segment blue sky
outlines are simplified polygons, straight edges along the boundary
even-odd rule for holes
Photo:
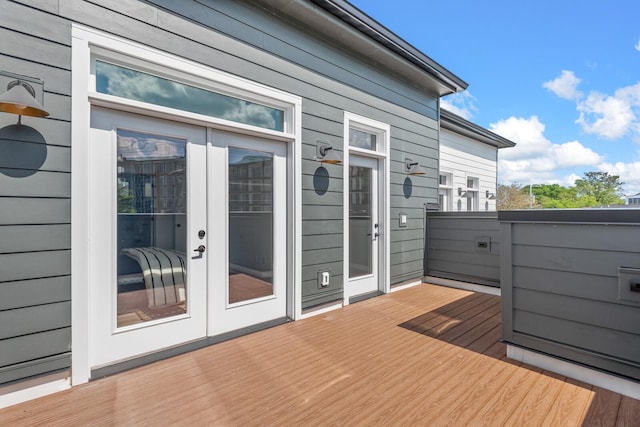
[[[443,107],[516,142],[518,147],[500,150],[499,181],[504,184],[557,183],[568,186],[588,171],[605,171],[621,177],[626,195],[640,193],[640,0],[595,1],[591,0],[571,1],[567,0],[499,1],[351,0],[353,4],[442,65],[469,83],[469,88],[463,93],[443,98]]]

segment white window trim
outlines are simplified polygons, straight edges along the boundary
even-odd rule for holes
[[[287,274],[289,282],[293,284],[287,304],[288,313],[296,320],[302,316],[301,298],[302,224],[302,178],[301,169],[302,99],[298,96],[220,71],[141,44],[80,25],[72,24],[72,77],[71,124],[72,152],[71,233],[72,255],[71,263],[72,329],[72,374],[71,381],[73,385],[87,382],[90,377],[90,367],[89,354],[91,335],[89,308],[90,302],[88,283],[89,277],[89,182],[90,173],[88,169],[90,116],[91,105],[114,106],[119,110],[139,113],[219,129],[230,129],[235,132],[289,142],[288,155],[289,180],[292,184],[288,209],[294,224],[288,250],[292,258]],[[97,56],[117,59],[128,59],[127,63],[143,63],[166,76],[188,81],[240,98],[285,110],[284,132],[274,131],[253,126],[98,93],[95,90],[95,77],[92,73],[93,58]]]
[[[385,293],[389,293],[391,289],[390,282],[390,166],[389,162],[390,156],[390,125],[359,115],[345,111],[343,132],[344,138],[344,154],[343,169],[345,176],[343,180],[343,235],[343,286],[347,286],[349,279],[349,211],[349,179],[345,178],[349,170],[349,158],[351,154],[377,158],[379,162],[379,175],[383,181],[379,186],[384,192],[384,198],[379,198],[379,207],[381,214],[380,222],[383,226],[382,230],[384,246],[379,262],[379,281],[382,282],[379,290]],[[370,150],[349,146],[349,128],[355,128],[379,135],[376,150]],[[349,305],[349,296],[345,291],[342,305]]]
[[[453,187],[453,176],[454,176],[453,172],[446,171],[442,169],[439,173],[438,178],[439,188],[448,189],[452,189]],[[448,179],[447,180],[448,184],[440,184],[439,181],[439,177],[442,175],[446,175]]]

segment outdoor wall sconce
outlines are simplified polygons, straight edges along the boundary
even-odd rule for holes
[[[410,159],[409,158],[405,158],[405,172],[409,175],[425,175],[426,173],[423,168],[422,169],[418,162],[414,162]]]
[[[317,152],[315,160],[323,163],[334,164],[341,164],[342,160],[333,147],[329,143],[321,141],[317,141]]]
[[[458,187],[458,196],[462,198],[471,198],[474,196],[467,191],[463,191],[461,187]]]
[[[18,124],[21,124],[21,115],[36,117],[45,117],[49,115],[35,98],[35,89],[29,84],[20,80],[14,80],[9,83],[7,87],[7,91],[0,96],[0,111],[19,115]]]
[[[495,194],[490,192],[487,189],[486,194],[486,198],[489,200],[495,200],[496,198]]]

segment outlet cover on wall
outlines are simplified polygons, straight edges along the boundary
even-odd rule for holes
[[[317,281],[318,287],[319,289],[326,288],[330,286],[330,281],[331,271],[332,270],[328,269],[326,270],[322,270],[317,272]]]

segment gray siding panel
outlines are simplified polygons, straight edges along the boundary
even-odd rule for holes
[[[426,275],[499,287],[500,281],[501,232],[496,212],[490,213],[467,212],[463,213],[451,212],[427,212],[427,250],[425,254]],[[486,242],[488,247],[484,248],[478,247],[479,242]]]
[[[54,303],[39,306],[34,306],[4,311],[0,312],[0,324],[4,325],[0,331],[0,340],[25,335],[36,333],[49,329],[57,329],[65,327],[70,327],[71,319],[70,301]]]
[[[9,197],[0,197],[0,225],[41,224],[52,223],[50,224],[70,223],[71,219],[71,206],[70,199],[62,198],[58,199],[54,198],[31,198]]]
[[[70,148],[28,142],[5,138],[0,135],[0,169],[19,169],[27,171],[39,170],[53,172],[70,172],[71,168],[70,161]],[[15,175],[16,171],[9,174]]]
[[[63,69],[70,69],[70,64],[71,52],[68,46],[57,45],[46,40],[23,33],[18,33],[8,29],[0,28],[0,40],[3,40],[2,48],[3,54]],[[29,49],[24,48],[29,45]]]
[[[503,335],[506,341],[635,379],[640,379],[640,316],[637,303],[618,298],[618,268],[622,266],[640,268],[637,240],[640,224],[616,223],[615,216],[622,212],[612,212],[611,220],[607,221],[607,211],[591,212],[577,211],[577,215],[554,211],[555,221],[541,213],[522,222],[503,221],[503,230],[510,230],[510,241],[503,242],[504,249],[512,255],[509,265],[503,265],[503,286],[508,286],[509,292],[503,294],[503,315],[509,328],[505,328]],[[593,216],[592,223],[574,223],[572,219],[579,217],[584,221]]]
[[[57,251],[52,251],[25,253],[7,254],[0,255],[0,270],[2,273],[1,279],[3,282],[67,275],[70,275],[71,263],[71,259],[70,250],[61,250]]]
[[[71,248],[70,229],[70,225],[66,224],[56,224],[52,225],[0,226],[0,254],[39,251],[45,251]]]
[[[0,367],[8,366],[21,363],[27,361],[40,359],[46,357],[70,352],[71,331],[69,327],[53,330],[2,340],[0,342]]]
[[[3,196],[24,197],[59,197],[61,198],[70,197],[71,188],[70,185],[71,179],[69,173],[64,173],[40,171],[29,175],[27,171],[21,170],[17,171],[12,169],[4,168],[0,168],[0,186]],[[14,176],[17,174],[26,176]]]
[[[37,306],[64,301],[70,301],[71,297],[71,281],[70,276],[55,277],[7,282],[0,282],[0,314],[2,314],[1,310],[9,310],[24,307]]]
[[[71,354],[67,353],[47,357],[31,361],[15,364],[5,367],[0,367],[0,385],[7,383],[25,379],[47,373],[51,373],[57,371],[67,370],[70,365]]]

